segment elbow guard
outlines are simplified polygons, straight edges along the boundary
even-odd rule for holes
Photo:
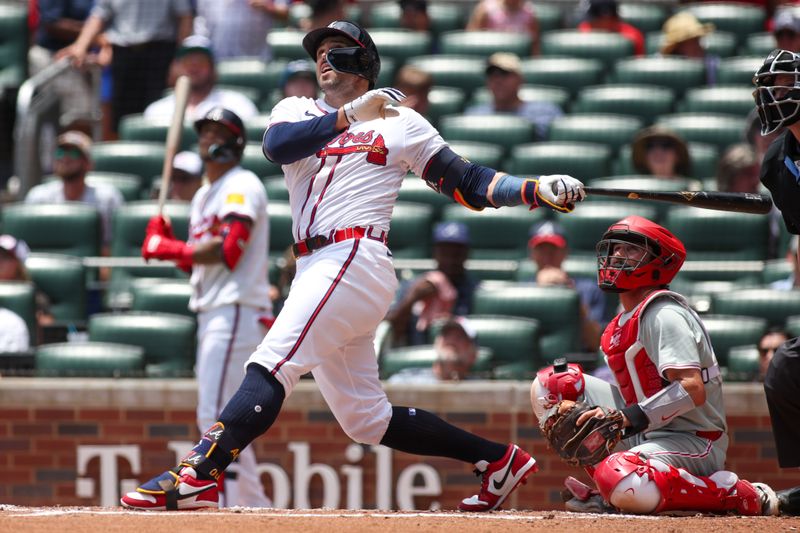
[[[487,197],[488,187],[496,172],[492,169],[472,163],[454,153],[449,147],[445,147],[432,157],[426,166],[422,176],[429,186],[439,193],[446,194],[462,205],[473,210],[481,210],[485,207],[492,206]]]
[[[667,424],[675,418],[688,412],[696,407],[691,397],[679,381],[675,381],[655,394],[641,402],[622,409],[622,411],[628,419],[631,425],[626,432],[626,437],[645,430],[652,430]]]
[[[230,271],[235,268],[244,252],[245,247],[250,235],[249,220],[238,218],[226,218],[221,227],[221,235],[223,239],[221,252],[223,262]]]

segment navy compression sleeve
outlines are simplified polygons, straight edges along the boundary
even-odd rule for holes
[[[269,128],[264,135],[262,146],[263,153],[269,160],[282,165],[292,163],[314,154],[340,133],[335,128],[338,113],[331,113],[310,120],[295,122],[288,122],[276,124]]]

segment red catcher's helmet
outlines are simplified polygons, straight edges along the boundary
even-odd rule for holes
[[[658,287],[668,285],[680,269],[686,257],[686,251],[682,242],[673,234],[665,228],[647,219],[637,216],[629,216],[611,225],[597,245],[598,273],[598,285],[602,290],[610,292],[621,292],[644,287]],[[632,245],[634,249],[644,250],[644,255],[640,258],[631,258],[619,244]],[[615,249],[621,250],[615,254]]]

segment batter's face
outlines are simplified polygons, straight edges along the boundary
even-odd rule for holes
[[[346,48],[356,45],[350,40],[340,36],[334,36],[324,39],[317,50],[316,63],[317,77],[320,88],[325,92],[336,91],[345,87],[348,89],[359,80],[363,79],[356,75],[342,72],[335,71],[326,60],[326,55],[329,50],[337,48]]]
[[[208,123],[204,125],[199,133],[198,146],[199,144],[199,156],[205,161],[210,161],[209,148],[213,145],[222,145],[229,141],[233,136],[231,132],[223,125],[218,123]]]

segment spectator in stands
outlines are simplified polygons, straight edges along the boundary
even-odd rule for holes
[[[35,44],[31,47],[28,53],[30,76],[34,75],[52,63],[55,53],[72,43],[77,37],[94,4],[94,0],[38,0],[39,18]],[[55,81],[57,91],[62,99],[62,110],[65,117],[61,124],[73,122],[79,120],[86,122],[89,118],[91,111],[91,89],[85,74],[75,70],[66,70]],[[101,58],[105,61],[110,60],[111,46],[105,35],[101,32],[92,44],[92,49],[99,52],[94,58]]]
[[[780,8],[776,12],[773,18],[772,32],[776,41],[776,48],[788,50],[795,52],[800,52],[800,8],[794,5]]]
[[[0,281],[9,281],[30,282],[31,278],[25,266],[30,250],[25,242],[7,234],[2,234],[0,238]],[[51,304],[47,295],[38,288],[35,293],[36,317],[38,329],[36,339],[42,339],[42,328],[50,325],[55,321],[50,311]],[[30,337],[27,326],[25,326],[26,347]],[[0,317],[0,331],[5,329],[4,318]],[[13,329],[21,335],[19,327]],[[15,334],[11,338],[17,338]],[[14,325],[9,323],[10,328]]]
[[[275,22],[284,22],[288,19],[290,0],[197,0],[197,18],[195,27],[198,32],[210,38],[218,60],[243,57],[257,57],[265,61],[271,60],[271,54],[267,40],[267,36]]]
[[[220,89],[216,87],[217,75],[215,64],[215,56],[208,38],[198,35],[192,35],[183,41],[176,54],[176,75],[187,75],[191,84],[185,115],[187,122],[193,122],[202,118],[214,107],[223,107],[233,111],[245,121],[259,114],[256,105],[244,95],[228,89]],[[175,108],[175,95],[171,94],[148,105],[144,112],[144,118],[149,119],[161,118],[169,120],[172,116]]]
[[[792,273],[786,278],[772,282],[769,286],[771,289],[782,290],[800,290],[800,263],[798,260],[798,236],[792,236],[790,243],[789,249],[786,254],[786,259],[792,267]]]
[[[416,67],[409,65],[404,65],[396,74],[393,86],[405,94],[406,98],[402,103],[402,105],[413,109],[428,119],[429,101],[429,94],[433,84],[433,77],[428,73]]]
[[[486,77],[486,83],[492,97],[490,102],[474,105],[466,109],[465,114],[470,115],[512,114],[528,119],[535,127],[538,139],[546,139],[551,122],[564,114],[562,109],[554,103],[541,101],[523,101],[520,95],[523,80],[520,59],[515,54],[499,52],[490,56],[487,62],[485,71]]]
[[[430,367],[406,368],[389,377],[389,383],[405,383],[409,384],[432,383],[451,381],[460,381],[471,378],[471,371],[477,359],[478,351],[477,333],[466,317],[454,316],[445,321],[434,340],[432,349],[435,353],[435,359]]]
[[[197,191],[202,185],[203,164],[202,160],[198,154],[190,151],[184,151],[177,154],[174,158],[169,190],[167,194],[167,199],[175,201],[190,202]],[[161,184],[161,180],[159,179],[154,181],[151,196],[154,199],[158,198]]]
[[[531,55],[538,55],[540,46],[539,24],[533,3],[527,0],[481,0],[475,7],[465,28],[470,31],[488,30],[529,34],[532,40]]]
[[[606,296],[599,288],[595,278],[572,277],[564,270],[563,265],[569,253],[566,237],[560,224],[550,221],[542,221],[532,226],[528,243],[529,258],[538,266],[534,281],[537,286],[561,286],[573,288],[578,292],[581,301],[580,310],[580,321],[582,342],[584,351],[595,352],[598,348],[602,329],[610,318],[606,316]]]
[[[111,107],[113,114],[111,127],[115,134],[118,129],[120,118],[128,114],[141,113],[149,103],[161,97],[165,88],[170,64],[175,54],[177,44],[190,34],[192,26],[192,12],[189,0],[138,0],[134,2],[122,2],[115,0],[97,0],[76,41],[59,52],[59,56],[70,57],[78,67],[85,62],[89,48],[98,36],[105,31],[113,50],[111,65],[112,84]]]
[[[6,308],[0,307],[0,324],[3,324],[0,328],[0,353],[7,353],[27,351],[30,347],[30,336],[28,328],[24,320],[16,313]]]
[[[634,54],[638,56],[644,55],[645,51],[645,41],[643,35],[638,29],[622,20],[618,13],[618,5],[616,0],[589,0],[586,9],[585,19],[577,25],[577,29],[582,32],[602,31],[609,32],[618,33],[630,41],[633,45]]]
[[[667,19],[662,27],[662,44],[659,52],[665,56],[677,56],[700,60],[704,61],[707,85],[715,85],[717,73],[720,62],[719,56],[708,53],[702,40],[705,36],[714,31],[714,25],[709,23],[703,24],[691,13],[687,11],[681,11]]]
[[[345,0],[306,0],[306,2],[312,9],[310,17],[301,19],[299,23],[301,30],[306,32],[316,28],[325,27],[335,20],[343,20],[347,18],[345,14]]]
[[[37,204],[79,202],[90,204],[97,208],[102,222],[103,254],[108,255],[110,249],[111,233],[111,222],[113,213],[123,202],[123,197],[115,187],[105,184],[90,185],[86,183],[86,176],[92,166],[90,153],[92,142],[88,136],[80,131],[70,130],[57,137],[53,171],[60,179],[34,186],[28,193],[25,199],[26,203]]]
[[[634,137],[632,143],[632,160],[633,166],[638,173],[664,179],[669,179],[689,176],[691,164],[687,144],[684,139],[671,130],[661,126],[650,126],[639,131]]]
[[[760,188],[760,162],[754,149],[749,144],[739,143],[728,148],[719,161],[716,179],[718,190],[722,192],[739,192],[758,193]]]
[[[316,98],[318,94],[318,88],[315,65],[311,61],[304,59],[300,59],[289,62],[282,76],[279,84],[284,98],[294,96],[310,98]]]
[[[428,5],[427,0],[399,0],[399,5],[401,9],[400,22],[400,28],[408,29],[413,31],[426,32],[430,31],[431,25],[428,13]]]
[[[758,343],[759,361],[759,381],[763,381],[770,363],[777,348],[790,338],[790,334],[781,328],[770,328],[761,338]]]
[[[467,273],[465,265],[470,252],[470,235],[466,225],[458,222],[442,222],[435,226],[433,232],[433,258],[436,264],[436,269],[425,273],[405,284],[399,291],[395,302],[385,317],[392,325],[394,346],[421,344],[425,343],[425,333],[430,325],[435,320],[448,318],[453,315],[463,316],[471,313],[474,293],[478,283]]]

